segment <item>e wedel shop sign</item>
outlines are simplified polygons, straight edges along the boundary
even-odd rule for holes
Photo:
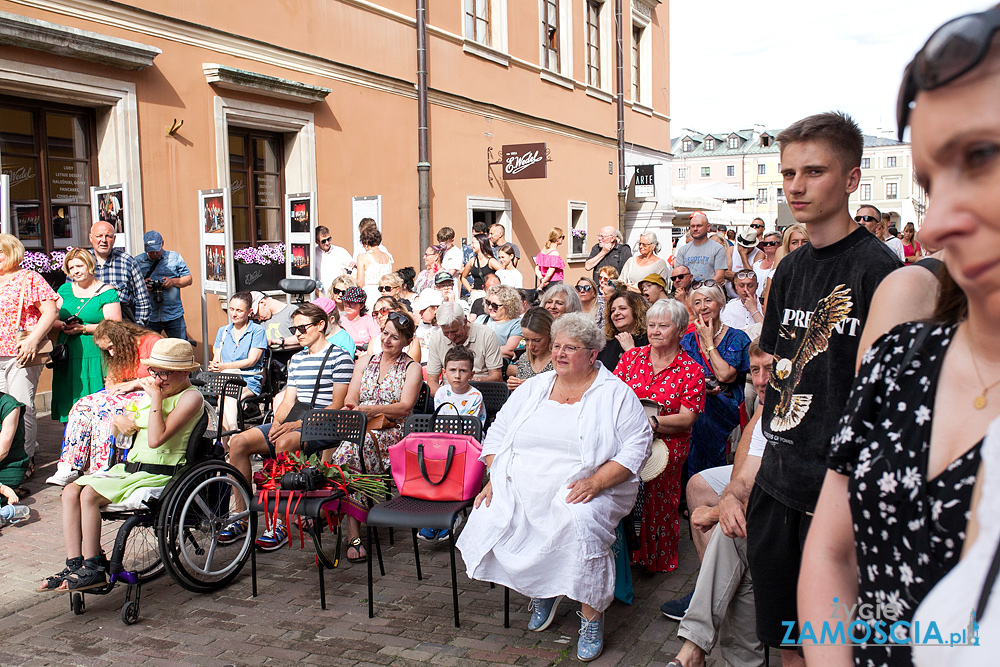
[[[502,145],[503,165],[503,178],[508,180],[546,178],[546,143],[530,143],[528,144]]]

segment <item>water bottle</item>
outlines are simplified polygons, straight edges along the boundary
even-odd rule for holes
[[[30,510],[27,506],[21,505],[16,505],[8,504],[0,508],[0,519],[4,524],[9,523],[15,523],[26,519],[30,514]]]

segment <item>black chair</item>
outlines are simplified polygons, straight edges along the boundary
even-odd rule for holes
[[[453,502],[433,501],[399,496],[370,508],[366,522],[368,551],[371,555],[374,535],[375,548],[379,555],[380,576],[385,576],[378,536],[378,527],[398,527],[411,528],[416,568],[418,580],[422,580],[417,534],[419,529],[429,528],[449,531],[449,545],[455,626],[460,628],[458,600],[454,526],[458,515],[473,505],[474,499]],[[413,432],[427,432],[431,431],[467,435],[481,440],[481,424],[478,418],[470,416],[448,415],[411,415],[404,423],[404,435]],[[368,561],[368,587],[369,617],[374,618],[373,568],[370,555]],[[505,589],[505,610],[504,627],[509,627],[509,590]]]
[[[280,515],[288,514],[312,520],[309,530],[317,556],[317,567],[319,582],[321,607],[326,610],[324,568],[337,568],[340,558],[342,535],[336,528],[337,538],[335,551],[332,555],[322,544],[322,531],[327,511],[339,509],[340,501],[346,497],[339,489],[326,489],[310,497],[293,491],[281,491],[267,494],[263,503],[259,496],[251,503],[250,534],[256,535],[257,513],[262,512]],[[366,415],[362,411],[321,409],[308,412],[302,419],[301,439],[304,450],[308,442],[325,441],[330,445],[319,450],[309,450],[314,453],[349,442],[357,444],[362,474],[366,474],[363,451],[367,420]],[[251,557],[252,585],[252,595],[257,596],[256,552]],[[290,540],[292,526],[287,526]],[[380,567],[382,557],[379,551]]]
[[[237,406],[237,420],[238,430],[231,433],[224,433],[220,435],[229,435],[245,430],[244,408],[242,399],[242,390],[246,385],[246,381],[240,374],[206,371],[200,371],[192,380],[204,397],[217,408],[219,415],[218,429],[221,430],[222,426],[221,418],[223,413],[221,396],[234,399]],[[211,439],[215,439],[218,433],[211,433],[207,435]]]
[[[497,414],[506,401],[510,394],[509,388],[505,382],[491,382],[478,381],[469,383],[482,393],[484,398],[484,405],[486,410],[487,416],[483,431],[485,435],[495,419]]]
[[[433,397],[430,393],[430,389],[428,384],[424,382],[421,387],[421,389],[416,402],[413,407],[412,414],[429,414],[433,412]]]

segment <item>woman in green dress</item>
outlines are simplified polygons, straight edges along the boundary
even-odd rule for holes
[[[188,441],[204,410],[204,401],[199,391],[190,384],[189,373],[199,368],[191,344],[181,339],[161,339],[154,345],[148,359],[140,361],[150,369],[150,377],[141,380],[146,397],[137,403],[138,414],[133,425],[120,424],[125,432],[130,425],[137,429],[134,443],[127,457],[128,464],[119,464],[99,475],[85,475],[65,487],[62,496],[64,542],[67,553],[66,569],[44,581],[39,590],[85,590],[106,585],[107,577],[101,551],[101,507],[121,502],[137,489],[166,486],[172,474],[159,474],[164,466],[176,467],[184,462]]]
[[[59,333],[58,343],[68,345],[68,363],[53,370],[51,417],[67,423],[70,410],[77,400],[105,388],[100,349],[94,344],[93,333],[102,320],[121,320],[121,312],[117,292],[113,287],[101,282],[94,277],[95,261],[89,250],[78,248],[67,251],[62,269],[70,279],[58,289],[59,316],[53,327]]]

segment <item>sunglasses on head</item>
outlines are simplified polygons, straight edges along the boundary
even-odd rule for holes
[[[670,280],[675,282],[691,275],[693,275],[689,273],[684,273],[686,274],[681,274],[670,276]]]
[[[584,293],[592,291],[592,286],[588,284],[584,284],[582,285],[578,285],[574,288],[579,292]]]
[[[290,332],[294,335],[304,334],[312,327],[319,323],[317,322],[312,322],[307,324],[294,326],[289,327]]]
[[[389,286],[379,286],[377,290],[381,293],[386,293],[391,292],[394,288],[395,287]]]
[[[910,107],[919,91],[930,91],[950,83],[980,64],[988,52],[994,34],[1000,27],[1000,10],[991,9],[983,12],[970,14],[956,18],[939,27],[930,37],[906,68],[897,100],[897,119],[898,135],[900,140],[909,121]]]
[[[779,243],[776,241],[764,241],[759,244],[759,246],[764,247],[773,247],[778,245]]]
[[[741,279],[746,279],[757,276],[753,270],[744,270],[736,273],[734,278]]]
[[[859,215],[854,218],[855,222],[859,223],[866,222],[864,223],[871,222],[877,222],[880,220],[874,216],[866,215]]]
[[[399,311],[394,311],[388,314],[388,321],[394,322],[396,324],[402,326],[409,326],[412,324],[412,320],[404,313]]]

